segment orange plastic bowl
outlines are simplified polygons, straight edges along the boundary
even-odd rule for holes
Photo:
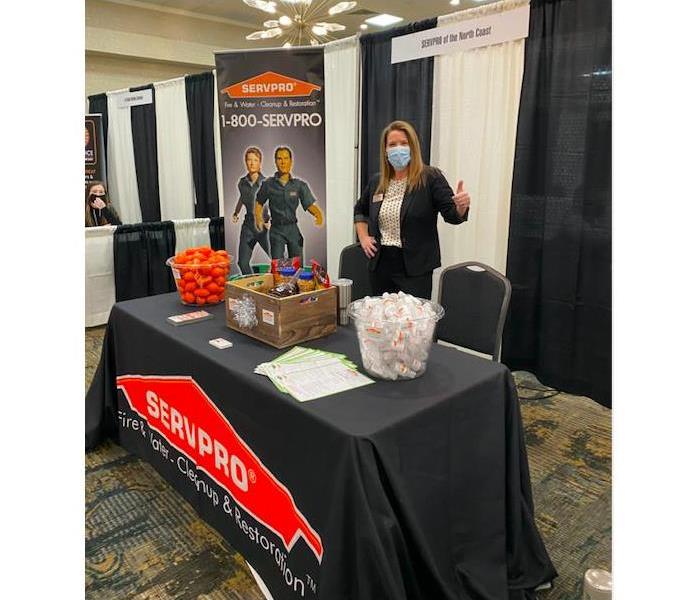
[[[201,247],[197,248],[190,248],[168,259],[166,263],[171,269],[182,303],[189,306],[200,306],[213,305],[223,301],[225,285],[231,269],[232,257],[223,250],[215,251],[208,247]]]

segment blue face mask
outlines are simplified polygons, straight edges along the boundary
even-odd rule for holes
[[[410,147],[408,146],[395,146],[387,149],[387,159],[394,169],[399,170],[403,170],[409,163],[411,158]]]

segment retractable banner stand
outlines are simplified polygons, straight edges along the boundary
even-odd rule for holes
[[[303,264],[310,264],[312,258],[326,266],[326,233],[324,55],[322,48],[298,48],[227,52],[216,54],[217,86],[221,140],[226,248],[243,273],[251,273],[253,264],[269,262],[271,258],[300,256]]]
[[[104,144],[102,124],[102,115],[96,114],[89,114],[85,116],[85,182],[86,186],[91,182],[96,180],[106,183],[106,174]]]

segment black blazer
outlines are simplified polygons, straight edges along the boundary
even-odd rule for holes
[[[425,274],[440,266],[440,251],[437,227],[437,213],[441,213],[445,221],[452,224],[459,224],[467,220],[468,210],[460,218],[453,200],[454,193],[441,171],[435,167],[426,166],[424,173],[424,184],[405,194],[402,203],[400,215],[400,228],[406,274],[412,276]],[[380,251],[369,261],[369,269],[374,272],[381,250],[381,238],[378,222],[378,218],[383,198],[374,194],[380,178],[378,173],[372,176],[354,207],[354,222],[368,222],[368,233],[378,241]]]

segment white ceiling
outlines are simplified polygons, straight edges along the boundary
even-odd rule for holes
[[[217,21],[260,30],[262,22],[275,16],[250,7],[241,0],[106,0],[113,3],[151,9],[163,12]],[[489,3],[496,0],[461,0],[459,6],[452,6],[448,0],[358,0],[358,4],[351,12],[326,18],[327,20],[340,23],[347,27],[346,32],[339,32],[335,37],[342,37],[354,34],[364,20],[374,14],[387,13],[404,18],[400,25],[427,18],[445,14]],[[323,2],[325,11],[338,0],[313,0],[317,2]],[[370,26],[367,32],[376,31],[376,27]],[[277,0],[280,6],[285,0]]]

